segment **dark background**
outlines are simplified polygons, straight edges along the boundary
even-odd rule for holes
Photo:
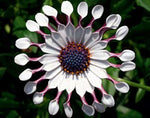
[[[36,48],[31,47],[27,50],[18,50],[15,46],[15,42],[18,38],[25,37],[25,36],[31,38],[33,42],[42,42],[41,37],[35,33],[28,32],[25,26],[25,22],[29,19],[34,19],[34,15],[39,12],[41,12],[41,7],[45,4],[51,5],[57,9],[60,15],[58,17],[60,21],[65,23],[65,18],[60,9],[62,0],[0,0],[0,118],[59,118],[66,117],[63,111],[62,103],[65,102],[67,94],[64,92],[60,100],[60,109],[59,113],[55,116],[50,116],[47,109],[49,101],[54,99],[57,91],[53,90],[47,93],[42,104],[38,105],[34,105],[32,101],[32,95],[25,95],[23,88],[26,82],[21,82],[18,77],[23,70],[28,67],[37,67],[37,65],[29,64],[24,67],[19,66],[14,63],[14,56],[22,52],[28,53],[28,55],[36,56],[42,53]],[[101,19],[96,20],[94,24],[93,29],[95,30],[102,26],[105,21],[106,17],[111,14],[120,14],[122,17],[122,21],[120,26],[124,25],[128,26],[130,30],[127,36],[121,41],[112,41],[107,48],[109,50],[113,52],[120,52],[125,49],[130,49],[135,51],[136,57],[134,61],[136,64],[136,70],[124,73],[121,72],[117,69],[108,68],[108,73],[113,76],[122,78],[131,81],[145,85],[150,86],[150,31],[150,0],[85,0],[89,6],[89,15],[83,21],[83,25],[87,24],[91,19],[91,10],[94,5],[99,4],[103,5],[105,10],[103,15]],[[104,80],[104,86],[107,92],[113,95],[115,99],[116,103],[115,107],[111,108],[107,108],[106,112],[102,114],[97,113],[91,118],[105,118],[109,117],[114,118],[149,118],[150,106],[150,96],[149,92],[144,90],[140,88],[130,87],[130,91],[126,94],[122,94],[115,91],[112,84]],[[71,101],[71,106],[73,107],[74,113],[73,118],[89,118],[81,110],[81,102],[79,98],[74,91]],[[74,11],[75,11],[72,15],[72,19],[76,26],[76,22],[79,17],[76,11],[77,6],[82,0],[70,0],[74,7]],[[116,30],[110,30],[104,34],[103,38],[107,38],[114,34]],[[37,86],[39,91],[43,89],[47,82],[44,82]],[[89,103],[92,103],[90,94],[86,94]],[[110,61],[115,63],[119,62],[119,60],[111,59]],[[101,96],[97,90],[96,92],[100,101]],[[53,22],[50,18],[50,22],[54,23]]]

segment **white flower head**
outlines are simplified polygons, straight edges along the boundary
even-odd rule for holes
[[[85,114],[89,116],[94,116],[95,110],[101,113],[105,112],[106,107],[111,107],[115,105],[115,102],[113,96],[107,93],[104,89],[102,83],[102,79],[107,79],[111,81],[114,85],[117,90],[122,93],[126,93],[129,91],[129,87],[127,83],[123,82],[119,82],[115,80],[108,74],[106,69],[110,67],[117,68],[124,72],[129,71],[135,69],[135,63],[131,61],[135,58],[135,53],[128,49],[124,50],[120,53],[116,53],[110,52],[105,49],[111,40],[116,40],[121,41],[127,34],[129,30],[127,26],[123,26],[118,29],[114,35],[114,36],[107,39],[102,39],[104,32],[111,29],[117,29],[120,24],[121,20],[121,16],[119,14],[115,14],[109,15],[106,19],[106,21],[102,27],[95,31],[91,30],[93,29],[92,25],[94,21],[102,16],[104,9],[102,5],[98,5],[94,6],[91,12],[92,17],[90,23],[85,27],[82,26],[82,19],[88,15],[88,4],[85,2],[81,2],[77,7],[77,12],[80,17],[79,23],[76,28],[70,19],[73,12],[73,5],[68,1],[63,1],[61,5],[61,12],[65,14],[68,19],[66,25],[59,22],[57,18],[58,13],[56,9],[48,5],[44,5],[42,9],[44,13],[37,13],[35,16],[35,21],[29,19],[26,23],[26,26],[29,31],[34,32],[41,34],[45,41],[42,43],[36,43],[32,42],[27,38],[21,38],[17,40],[15,44],[17,48],[22,49],[26,49],[32,46],[36,46],[41,49],[44,54],[39,57],[28,57],[27,54],[23,53],[16,55],[14,59],[15,63],[22,66],[32,61],[35,63],[40,62],[42,66],[36,69],[32,69],[26,68],[19,76],[20,81],[26,81],[33,78],[33,74],[43,71],[45,72],[43,76],[38,79],[34,81],[28,81],[24,87],[24,91],[26,94],[30,94],[34,93],[33,98],[34,104],[41,104],[44,100],[44,96],[48,90],[57,88],[58,91],[55,99],[50,101],[49,105],[48,110],[51,115],[56,115],[59,111],[59,99],[63,91],[66,91],[68,95],[67,101],[64,104],[64,111],[67,117],[70,118],[73,116],[73,110],[71,107],[70,101],[72,93],[75,90],[80,97],[82,102],[82,110]],[[39,91],[35,92],[38,84],[44,79],[48,79],[48,85],[43,91]],[[92,106],[86,102],[85,94],[86,92],[90,93],[94,98]],[[113,57],[117,57],[124,63],[120,64],[115,64],[111,63],[108,59]],[[49,17],[51,17],[56,21],[57,25],[55,29],[52,28],[49,22]],[[101,103],[97,99],[94,90],[97,89],[102,93]],[[40,27],[46,27],[52,33],[48,34],[44,33]]]

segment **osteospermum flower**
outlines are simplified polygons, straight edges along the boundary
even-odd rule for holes
[[[41,44],[31,42],[29,38],[25,37],[23,38],[19,38],[16,42],[16,47],[20,49],[26,49],[30,46],[37,46],[44,52],[43,56],[35,58],[28,57],[25,53],[21,53],[15,57],[15,63],[21,65],[25,65],[30,61],[39,62],[43,65],[37,69],[31,69],[29,68],[23,71],[19,76],[20,80],[25,81],[29,80],[32,76],[34,74],[41,71],[45,71],[45,74],[36,81],[28,81],[24,87],[24,91],[26,94],[30,94],[34,93],[33,98],[34,104],[39,104],[43,102],[43,98],[47,91],[51,89],[57,88],[58,92],[56,98],[50,101],[49,105],[48,110],[50,114],[54,115],[58,112],[59,108],[59,99],[62,93],[62,92],[66,90],[68,95],[67,100],[64,104],[64,110],[67,117],[72,117],[73,113],[70,103],[71,96],[74,89],[80,97],[82,102],[82,108],[83,112],[90,116],[94,115],[95,111],[96,110],[101,113],[105,111],[105,106],[110,107],[114,106],[115,102],[113,97],[105,91],[102,85],[102,79],[110,80],[114,85],[117,90],[123,93],[128,92],[129,88],[128,84],[124,82],[119,82],[115,80],[109,75],[107,73],[106,68],[113,67],[118,68],[122,71],[129,71],[135,69],[135,64],[130,60],[133,60],[135,56],[134,52],[130,50],[125,50],[120,53],[113,53],[106,50],[105,49],[108,43],[113,40],[121,40],[127,35],[128,31],[128,27],[126,26],[118,27],[121,21],[121,16],[118,14],[113,14],[108,16],[103,26],[99,29],[93,32],[92,29],[92,25],[94,21],[102,16],[104,9],[102,5],[97,5],[93,8],[91,13],[93,18],[89,24],[85,27],[82,26],[82,19],[86,17],[88,13],[88,6],[86,2],[82,2],[77,6],[77,11],[80,16],[79,24],[76,28],[71,21],[71,15],[73,11],[73,5],[68,1],[64,1],[61,6],[61,10],[67,17],[67,24],[65,25],[59,22],[57,18],[58,13],[56,9],[48,5],[44,5],[42,9],[44,13],[38,13],[34,16],[36,21],[30,20],[27,21],[26,24],[27,29],[32,32],[36,32],[41,35],[42,35],[45,40],[45,42]],[[35,92],[37,86],[41,81],[46,79],[49,79],[47,87],[43,91],[39,92]],[[102,40],[103,33],[110,29],[117,29],[115,35],[107,39]],[[108,59],[112,57],[116,57],[120,59],[124,63],[120,64],[114,64],[109,62]],[[49,20],[47,16],[52,17],[56,22],[58,26],[56,30],[49,25]],[[93,98],[93,104],[89,105],[86,101],[85,94],[86,92],[90,93]],[[102,95],[101,102],[97,99],[95,94],[94,89],[99,89]],[[51,33],[47,34],[40,30],[40,27],[45,27],[49,29]]]

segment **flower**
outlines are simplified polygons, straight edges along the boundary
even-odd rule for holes
[[[96,5],[92,10],[92,19],[90,23],[85,27],[82,26],[82,20],[87,16],[88,12],[88,6],[86,2],[82,2],[77,6],[77,11],[80,16],[79,23],[76,28],[71,21],[71,15],[73,11],[73,5],[68,1],[63,1],[61,6],[61,10],[67,17],[67,24],[65,25],[59,22],[57,18],[58,13],[56,9],[48,5],[44,5],[42,9],[44,13],[38,13],[34,16],[36,21],[30,20],[26,21],[26,26],[29,31],[38,33],[45,39],[45,43],[37,43],[31,42],[29,38],[26,37],[16,40],[16,47],[20,49],[26,49],[32,46],[36,46],[40,48],[45,53],[43,56],[34,58],[29,57],[24,53],[19,54],[14,58],[14,62],[22,66],[26,65],[29,61],[35,62],[39,61],[42,65],[40,68],[34,69],[29,68],[25,70],[18,76],[21,81],[26,81],[30,79],[32,76],[34,74],[41,71],[45,71],[44,75],[38,79],[34,81],[28,81],[23,90],[26,94],[30,94],[34,93],[33,98],[34,104],[39,104],[43,102],[44,96],[48,90],[56,88],[58,89],[58,92],[56,98],[50,101],[49,105],[48,110],[51,115],[55,115],[59,110],[59,99],[63,91],[67,91],[68,96],[67,100],[64,104],[64,110],[67,117],[72,117],[73,113],[70,103],[71,96],[74,89],[75,89],[77,94],[80,96],[82,103],[82,108],[83,112],[89,116],[94,116],[95,110],[101,113],[105,112],[105,108],[114,106],[115,102],[113,96],[107,93],[104,89],[102,85],[102,79],[109,80],[113,83],[116,89],[117,90],[123,93],[127,93],[129,91],[129,87],[127,83],[123,82],[119,82],[115,80],[107,73],[106,68],[113,67],[118,68],[122,71],[129,71],[134,69],[135,65],[132,61],[135,56],[134,52],[130,50],[125,50],[120,53],[113,53],[106,50],[105,49],[108,43],[113,40],[122,40],[127,34],[129,30],[127,26],[118,27],[121,21],[121,16],[118,14],[113,14],[108,16],[103,26],[97,30],[93,32],[92,29],[92,25],[94,21],[102,16],[104,9],[102,5]],[[38,84],[45,79],[49,79],[47,87],[43,91],[39,92],[35,92]],[[103,34],[110,29],[117,29],[115,35],[107,39],[102,39]],[[120,59],[124,63],[120,64],[113,64],[107,60],[112,57],[116,57]],[[90,93],[93,98],[93,104],[89,105],[86,100],[85,95],[86,92]],[[49,24],[49,20],[47,16],[52,17],[56,22],[58,26],[56,30]],[[94,89],[99,89],[102,95],[101,102],[97,99],[95,94]],[[49,34],[44,33],[39,27],[45,27],[49,29],[51,33]]]

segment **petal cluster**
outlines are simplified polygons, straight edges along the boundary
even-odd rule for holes
[[[102,5],[98,5],[94,6],[91,12],[92,18],[88,25],[84,27],[82,25],[82,21],[88,14],[88,4],[85,2],[81,2],[77,7],[77,11],[80,17],[78,26],[76,28],[71,21],[71,15],[74,9],[72,5],[69,1],[63,1],[61,5],[61,12],[66,15],[67,19],[67,24],[61,24],[57,18],[58,13],[56,9],[48,5],[44,5],[42,9],[44,13],[37,13],[35,16],[35,21],[29,19],[26,23],[26,26],[29,31],[39,33],[44,39],[44,43],[36,43],[32,42],[29,38],[25,37],[17,39],[15,44],[17,48],[22,49],[26,49],[31,46],[35,46],[39,48],[44,52],[43,56],[37,57],[29,57],[24,53],[18,54],[14,59],[15,63],[19,65],[23,66],[31,62],[39,62],[43,65],[36,69],[26,68],[19,76],[20,81],[28,81],[24,87],[24,91],[26,94],[30,94],[34,93],[33,98],[33,103],[38,104],[42,103],[45,95],[47,91],[57,88],[58,91],[56,97],[49,102],[48,110],[51,115],[55,115],[59,110],[59,99],[65,89],[68,95],[66,102],[65,101],[64,105],[64,111],[67,117],[69,118],[73,116],[73,110],[71,107],[70,100],[74,90],[80,96],[82,103],[82,111],[89,116],[94,116],[95,110],[101,113],[105,112],[106,107],[113,107],[115,104],[114,97],[106,92],[102,85],[102,79],[105,79],[105,81],[111,81],[116,89],[117,90],[122,93],[126,93],[129,91],[129,87],[127,83],[123,82],[119,82],[115,80],[107,73],[106,68],[112,67],[117,68],[124,72],[129,71],[135,69],[135,63],[131,61],[135,58],[135,53],[128,49],[121,52],[117,53],[110,52],[105,49],[110,41],[115,40],[119,41],[123,39],[127,34],[129,30],[127,26],[121,26],[119,29],[118,27],[121,21],[121,16],[118,14],[112,14],[107,17],[105,22],[100,28],[93,32],[92,28],[94,21],[98,19],[102,16],[104,9]],[[81,47],[77,48],[79,50],[75,50],[74,46],[78,46],[83,45],[88,52],[86,57],[84,57],[86,61],[87,56],[88,58],[87,62],[90,63],[86,66],[87,68],[80,71],[76,74],[68,72],[67,67],[62,67],[64,62],[69,63],[77,61],[75,60],[69,60],[69,58],[74,59],[78,59],[77,62],[80,63],[80,56],[86,55],[85,52],[79,54],[78,58],[75,58],[75,56],[69,56],[70,55],[77,54]],[[37,86],[40,82],[45,80],[45,78],[49,80],[46,88],[42,91],[36,93]],[[111,29],[117,29],[116,33],[111,37],[107,39],[102,39],[103,35],[106,31]],[[37,73],[41,71],[45,71],[45,74],[40,77],[36,81],[31,81],[32,75]],[[107,60],[112,57],[120,58],[119,59],[124,62],[120,64],[113,64]],[[90,94],[93,98],[93,102],[91,105],[87,103],[85,96],[86,92]],[[53,28],[49,23],[49,17],[53,18],[56,22],[57,25],[57,29]],[[102,96],[101,100],[98,100],[94,91],[94,89],[97,89],[101,92]],[[46,27],[51,33],[47,34],[40,29],[42,27]],[[59,57],[63,58],[63,57],[68,56],[67,59],[63,62]],[[66,48],[72,43],[75,44],[70,48]],[[65,52],[60,57],[60,55],[65,48]],[[72,69],[75,67],[69,67]],[[75,51],[75,53],[72,52]]]

